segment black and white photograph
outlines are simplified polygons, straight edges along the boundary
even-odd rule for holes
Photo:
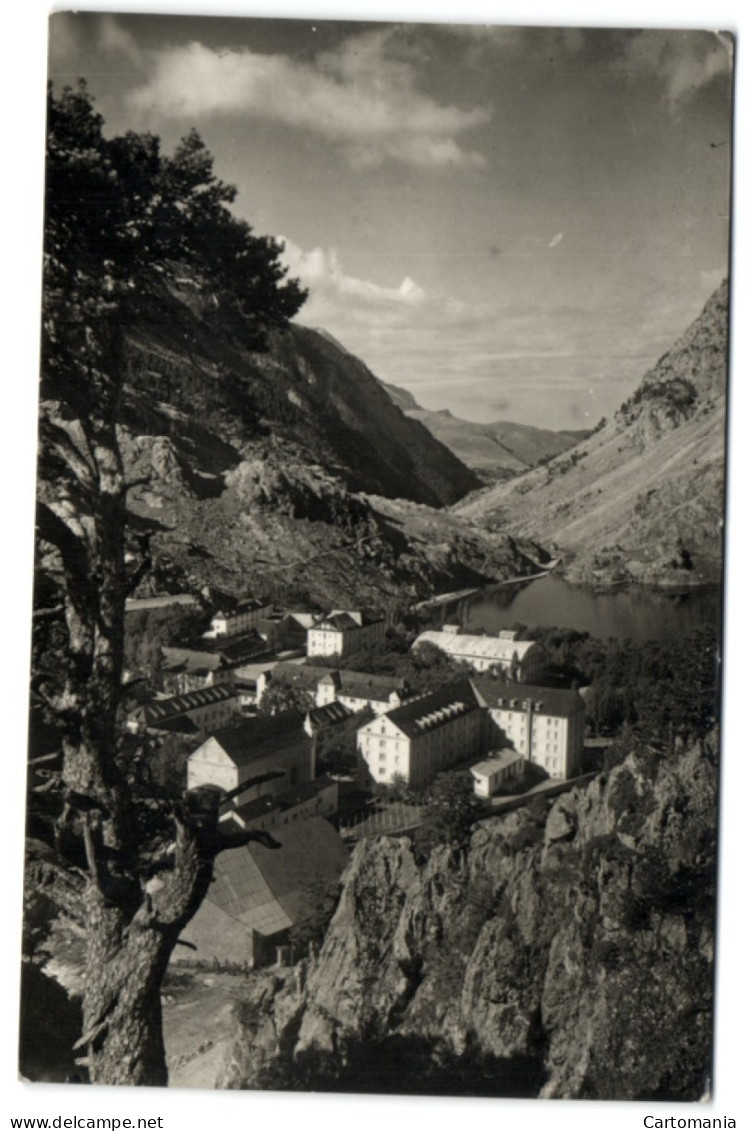
[[[714,1108],[717,987],[720,801],[735,744],[722,741],[727,508],[735,34],[707,26],[598,26],[220,15],[58,10],[49,16],[40,315],[33,571],[29,666],[23,900],[17,1064],[24,1083],[450,1099],[639,1101],[640,1115],[697,1111],[703,1126],[735,1127],[734,1112]]]

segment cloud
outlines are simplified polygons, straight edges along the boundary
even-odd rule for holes
[[[616,65],[631,75],[643,74],[656,76],[663,84],[664,100],[671,112],[676,112],[700,90],[717,78],[731,75],[733,62],[733,40],[719,32],[655,31],[641,31],[628,36],[623,40],[624,49]]]
[[[352,314],[362,323],[392,326],[410,318],[414,310],[428,306],[429,300],[425,292],[410,276],[405,276],[397,287],[388,287],[349,275],[343,270],[337,250],[318,247],[306,252],[290,240],[280,237],[284,244],[283,261],[292,276],[298,278],[310,293],[303,311],[303,320],[307,322],[322,322],[326,316],[347,318]]]
[[[137,67],[141,66],[143,61],[142,51],[135,38],[118,23],[115,18],[109,15],[104,15],[100,21],[98,33],[98,52],[110,52],[124,58]]]
[[[141,70],[146,64],[146,55],[135,38],[112,15],[89,15],[72,12],[58,12],[51,15],[49,29],[49,74],[69,76],[80,72],[83,58],[95,58],[99,67],[119,66],[124,60],[132,69]]]
[[[484,167],[482,154],[463,148],[458,139],[461,134],[488,122],[491,112],[483,107],[467,109],[441,103],[416,87],[416,58],[412,45],[401,41],[394,28],[383,28],[350,36],[334,49],[320,54],[309,64],[282,54],[259,54],[248,48],[215,50],[197,42],[167,48],[154,54],[149,79],[128,95],[128,104],[137,111],[154,111],[163,116],[186,120],[240,114],[319,134],[341,148],[354,167],[374,166],[389,159],[428,169],[455,167]]]
[[[664,104],[674,114],[695,95],[714,80],[732,74],[734,46],[731,36],[720,32],[646,29],[642,30],[562,28],[504,28],[475,25],[452,25],[443,29],[444,33],[465,43],[473,58],[486,66],[491,56],[494,61],[521,61],[532,66],[593,67],[596,71],[628,76],[634,81],[640,77],[653,78],[661,82]]]

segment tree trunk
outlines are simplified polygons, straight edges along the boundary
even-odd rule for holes
[[[120,909],[108,907],[101,893],[91,885],[87,900],[87,970],[83,1012],[84,1042],[88,1050],[87,1060],[90,1082],[95,1083],[164,1086],[168,1083],[162,1029],[160,987],[175,940],[155,924],[140,924],[136,919],[124,926]]]

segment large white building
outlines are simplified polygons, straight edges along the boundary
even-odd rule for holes
[[[307,633],[307,653],[309,657],[334,656],[343,657],[370,647],[384,640],[386,633],[386,621],[382,615],[365,611],[333,610],[329,615],[319,620]]]
[[[299,784],[313,779],[315,775],[313,742],[303,729],[303,717],[299,712],[291,710],[272,716],[256,716],[211,734],[189,757],[187,764],[187,788],[191,790],[208,785],[219,787],[226,791],[236,791],[242,784],[249,783],[236,799],[238,805],[268,793],[280,796]],[[282,775],[271,779],[264,776],[272,774]]]
[[[245,598],[231,608],[217,610],[211,621],[211,626],[204,636],[211,638],[226,636],[235,636],[256,629],[260,618],[268,615],[272,609],[272,603],[254,598]]]
[[[539,644],[532,641],[520,641],[516,639],[516,633],[510,630],[503,630],[498,636],[464,634],[455,625],[440,631],[428,630],[418,636],[412,647],[416,649],[424,644],[434,645],[455,661],[464,662],[478,672],[486,673],[492,670],[501,670],[520,682],[531,682],[540,679],[544,664],[544,654]]]
[[[426,788],[437,774],[451,766],[480,752],[482,744],[482,712],[469,682],[465,680],[412,700],[397,708],[379,716],[359,728],[357,735],[358,748],[375,783],[391,784],[397,778],[402,778],[416,789]]]
[[[585,728],[585,707],[579,691],[501,682],[497,680],[477,678],[471,681],[479,703],[487,709],[491,718],[504,734],[508,744],[529,762],[540,766],[553,778],[566,779],[576,776],[581,770]]]

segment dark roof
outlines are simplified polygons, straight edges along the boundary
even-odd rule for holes
[[[361,627],[355,619],[345,612],[341,612],[325,617],[314,626],[314,630],[321,630],[348,631],[352,629],[357,629]]]
[[[142,717],[148,725],[152,725],[199,708],[206,707],[236,697],[233,688],[226,684],[220,684],[199,689],[176,696],[152,701],[133,713],[138,717]]]
[[[243,612],[259,610],[266,607],[272,603],[267,600],[253,597],[247,597],[240,600],[232,611],[235,614]]]
[[[171,672],[185,671],[191,674],[198,674],[218,669],[222,663],[222,657],[202,646],[193,648],[173,646],[164,646],[162,650],[164,661],[164,670]]]
[[[315,688],[319,681],[324,677],[331,674],[331,668],[305,664],[298,664],[285,661],[281,661],[276,664],[272,670],[270,678],[272,682],[301,689],[308,689]]]
[[[224,802],[220,811],[221,819],[225,819],[234,812],[246,822],[276,811],[284,811],[311,799],[330,787],[336,784],[332,778],[323,776],[311,781],[297,784],[290,792],[279,798],[272,794],[267,794],[239,805],[234,804],[232,800]]]
[[[272,603],[268,600],[265,600],[252,597],[245,597],[233,603],[224,596],[220,606],[215,611],[214,616],[221,616],[230,617],[258,610],[266,607]]]
[[[252,657],[270,655],[270,650],[266,641],[253,629],[235,636],[202,637],[198,640],[190,642],[177,649],[169,649],[169,651],[186,655],[199,656],[204,663],[212,657],[213,663],[231,665]]]
[[[200,734],[200,730],[187,715],[177,715],[155,723],[148,723],[147,726],[149,730],[163,731],[171,733],[180,734],[191,736]]]
[[[402,677],[373,674],[351,670],[341,670],[333,674],[333,681],[339,693],[358,698],[364,698],[372,700],[388,700],[392,692],[401,692],[405,690],[406,682]]]
[[[313,725],[322,727],[342,723],[353,717],[354,712],[344,704],[335,701],[320,707],[313,708],[308,711],[308,717]]]
[[[273,935],[309,917],[318,908],[318,881],[337,881],[347,863],[348,855],[341,838],[327,821],[320,817],[312,817],[272,833],[281,846],[278,850],[267,848],[256,842],[220,853],[213,864],[214,879],[207,894],[207,900],[241,923],[265,936]]]
[[[414,738],[460,714],[465,714],[477,708],[479,704],[475,693],[468,680],[462,680],[448,685],[428,694],[410,700],[401,706],[386,713],[386,717],[393,722],[409,737]]]
[[[529,699],[532,703],[534,712],[538,714],[557,716],[570,716],[583,702],[576,689],[563,689],[516,683],[507,683],[487,677],[483,678],[477,677],[470,681],[477,695],[481,705],[493,708],[510,708],[513,701],[519,709]]]
[[[216,651],[222,658],[227,665],[237,664],[249,659],[267,656],[271,655],[271,649],[268,645],[267,641],[254,631],[240,636],[226,638],[216,638]]]
[[[288,803],[279,799],[271,793],[249,801],[241,805],[235,805],[231,802],[226,802],[221,808],[221,820],[224,820],[236,813],[245,823],[279,809],[289,808]]]
[[[299,711],[292,709],[269,716],[258,715],[244,720],[238,724],[222,728],[211,736],[221,747],[237,766],[245,766],[258,759],[301,741],[311,744],[311,740],[303,729],[303,714]]]
[[[283,799],[291,805],[300,804],[312,798],[337,783],[331,777],[325,776],[321,776],[311,781],[296,784],[290,792],[284,794]]]

